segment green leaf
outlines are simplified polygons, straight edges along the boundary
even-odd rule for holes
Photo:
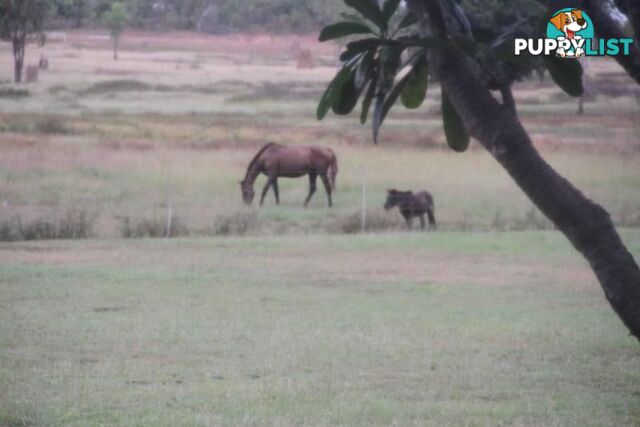
[[[372,101],[375,94],[376,89],[377,85],[374,77],[369,84],[368,89],[363,99],[362,105],[362,109],[360,117],[360,123],[364,125],[366,123],[371,104]]]
[[[365,38],[367,39],[358,40],[347,44],[346,50],[342,52],[340,56],[340,60],[344,62],[352,59],[364,52],[374,54],[376,49],[383,43],[383,40],[378,38]]]
[[[400,37],[397,41],[401,43],[404,47],[416,47],[435,48],[450,49],[454,49],[457,47],[448,40],[440,37],[432,36],[425,36],[427,37],[415,38],[410,38]]]
[[[324,118],[331,107],[338,92],[341,88],[344,82],[349,76],[352,70],[352,63],[346,63],[329,84],[318,104],[316,112],[316,116],[318,120],[322,120]]]
[[[374,49],[379,47],[383,42],[383,40],[379,38],[366,38],[360,40],[354,41],[347,44],[346,49],[354,52],[358,53]]]
[[[400,3],[400,0],[385,0],[384,5],[383,3],[382,13],[384,17],[386,22],[388,23],[389,21],[396,12]]]
[[[568,59],[555,56],[545,56],[544,61],[549,73],[556,84],[565,92],[571,96],[578,97],[582,95],[584,91],[582,78],[583,72],[582,64],[575,59]]]
[[[352,70],[339,88],[336,89],[336,93],[331,104],[331,108],[334,113],[340,115],[347,115],[354,109],[356,105],[361,92],[356,86],[355,81],[355,70]]]
[[[355,34],[367,34],[372,33],[371,29],[367,25],[360,24],[353,22],[345,22],[340,22],[324,27],[321,32],[319,37],[319,41],[322,42]]]
[[[404,17],[402,21],[400,23],[397,30],[401,30],[405,28],[409,27],[418,23],[419,21],[415,14],[409,11]]]
[[[444,131],[449,146],[456,152],[462,152],[466,151],[470,143],[470,136],[460,117],[447,96],[443,92],[442,97],[442,108]]]
[[[411,77],[411,73],[412,72],[408,73],[399,80],[392,89],[387,96],[385,100],[381,123],[385,119],[388,113],[395,103],[405,88]]]
[[[355,58],[359,55],[362,55],[362,52],[359,52],[346,49],[348,50],[343,51],[340,56],[339,59],[343,63],[351,60]]]
[[[370,71],[374,64],[373,60],[375,51],[369,51],[364,54],[358,65],[356,69],[356,74],[355,83],[358,88],[363,88],[371,77],[372,73]]]
[[[379,65],[379,71],[377,77],[377,94],[373,117],[373,132],[374,142],[377,143],[379,131],[389,111],[397,100],[409,77],[409,73],[394,85],[395,76],[401,68],[401,55],[404,49],[400,46],[387,46],[380,50]]]
[[[378,5],[376,0],[344,0],[345,4],[350,7],[354,9],[360,13],[366,18],[375,24],[380,28],[382,32],[385,32],[387,28],[387,22],[383,14]]]
[[[401,101],[404,106],[409,109],[416,109],[425,101],[428,83],[427,63],[421,59],[413,68],[410,72],[406,84],[401,93]]]
[[[396,102],[406,85],[410,77],[410,73],[409,73],[399,80],[386,96],[383,92],[379,92],[379,96],[382,95],[382,103],[379,105],[379,98],[376,99],[376,105],[374,111],[374,118],[373,127],[374,141],[376,144],[379,131],[390,110]]]
[[[378,93],[375,99],[375,103],[374,107],[372,128],[373,130],[373,135],[374,143],[377,143],[378,135],[381,126],[384,119],[384,111],[385,97],[384,93]]]
[[[384,46],[380,51],[381,70],[379,87],[385,93],[390,90],[393,85],[393,82],[397,73],[400,69],[401,61],[401,57],[403,49],[396,46]]]

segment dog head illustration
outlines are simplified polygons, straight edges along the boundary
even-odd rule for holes
[[[577,9],[575,9],[568,11],[559,13],[551,18],[550,21],[557,29],[563,32],[568,39],[573,39],[576,33],[587,28],[588,24],[584,18],[581,10]]]

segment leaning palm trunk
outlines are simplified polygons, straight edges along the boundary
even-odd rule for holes
[[[429,56],[430,62],[450,100],[472,136],[478,140],[506,170],[516,183],[531,200],[571,242],[590,264],[600,283],[610,304],[634,336],[640,340],[640,270],[616,231],[608,213],[600,206],[589,199],[558,173],[543,159],[533,145],[529,136],[519,121],[514,109],[495,101],[488,89],[473,71],[466,58],[453,52],[432,50]],[[425,8],[429,13],[429,19],[422,13],[422,25],[430,28],[437,34],[446,36],[446,29],[438,0],[414,0],[409,3],[420,14]]]

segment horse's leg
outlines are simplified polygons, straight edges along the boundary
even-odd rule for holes
[[[311,198],[315,192],[316,190],[316,182],[317,174],[313,173],[309,173],[309,182],[310,186],[309,189],[309,193],[304,203],[304,205],[306,208]]]
[[[420,217],[421,229],[423,230],[425,229],[425,225],[426,225],[425,221],[425,217],[424,214],[420,214],[419,219]]]
[[[279,206],[280,201],[279,200],[279,190],[277,177],[276,176],[273,180],[272,184],[276,202]]]
[[[405,220],[407,228],[410,230],[411,230],[412,226],[412,218],[410,214],[406,212],[402,212],[402,214]]]
[[[262,206],[267,193],[269,188],[273,183],[273,179],[270,177],[269,177],[266,182],[261,195],[260,206]]]
[[[327,194],[328,200],[328,206],[332,208],[332,196],[331,192],[332,192],[331,188],[331,184],[327,175],[322,174],[324,175],[320,175],[321,179],[323,183]]]

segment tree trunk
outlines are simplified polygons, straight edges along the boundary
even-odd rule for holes
[[[444,90],[472,136],[478,140],[506,170],[516,183],[531,200],[556,226],[588,261],[600,283],[610,304],[634,336],[640,340],[640,270],[616,231],[608,213],[600,206],[587,198],[569,182],[555,171],[538,153],[514,111],[498,103],[461,54],[450,51],[431,49],[429,57]],[[430,12],[428,21],[422,22],[435,30],[437,34],[446,35],[446,27],[438,1],[428,0],[417,6],[424,7]]]
[[[22,79],[22,74],[24,62],[25,46],[25,41],[23,37],[19,34],[14,34],[12,37],[12,42],[14,61],[14,77],[15,83],[21,83]]]
[[[14,77],[15,83],[21,83],[22,79],[22,71],[23,65],[21,61],[17,59],[15,60],[14,69]]]
[[[439,53],[431,56],[444,89],[469,130],[507,171],[517,184],[540,210],[564,233],[574,246],[589,262],[601,285],[609,302],[632,333],[640,340],[640,270],[618,235],[608,214],[604,209],[587,198],[569,182],[561,176],[539,155],[526,132],[514,114],[497,103],[466,66],[462,59]]]

